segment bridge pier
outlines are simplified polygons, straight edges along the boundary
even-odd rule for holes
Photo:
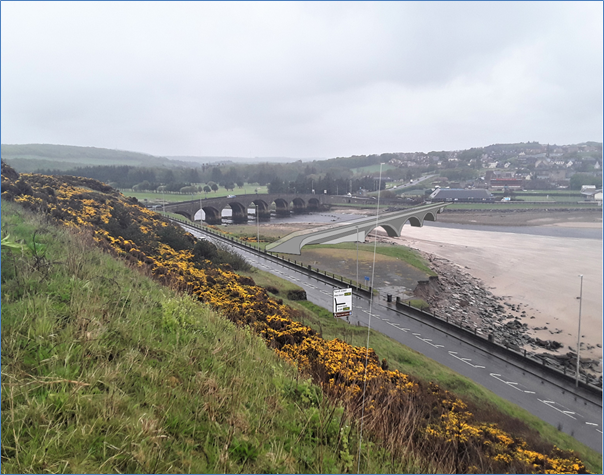
[[[298,198],[294,198],[293,201],[293,213],[296,214],[303,214],[307,213],[306,203],[302,199]]]
[[[218,225],[222,223],[222,219],[221,214],[217,209],[208,207],[204,207],[205,217],[205,221],[207,224],[214,225]]]
[[[279,216],[288,216],[290,215],[289,204],[285,199],[279,198],[275,200],[274,200],[276,208],[276,215]]]

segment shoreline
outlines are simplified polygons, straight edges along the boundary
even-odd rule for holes
[[[438,312],[456,314],[469,324],[484,327],[504,336],[509,334],[511,343],[534,353],[550,353],[554,358],[576,353],[578,312],[579,274],[584,274],[581,332],[582,336],[581,357],[594,375],[601,376],[602,369],[602,241],[594,239],[530,234],[510,231],[517,227],[535,226],[551,228],[602,229],[602,214],[592,212],[532,212],[512,213],[468,212],[447,214],[446,210],[436,218],[440,222],[458,226],[437,227],[428,225],[421,228],[405,226],[400,238],[388,238],[382,228],[378,229],[379,240],[407,246],[423,253],[430,265],[444,282],[440,297],[430,302]],[[317,227],[316,223],[299,223],[288,225],[275,226],[286,234],[296,228]],[[343,214],[375,214],[375,211],[346,209]],[[480,230],[480,225],[491,226],[496,224],[502,228],[501,232]],[[548,341],[561,342],[561,348],[548,348]],[[545,343],[545,347],[534,344],[538,339]],[[482,313],[473,310],[473,306],[487,311]],[[470,230],[462,225],[473,225]],[[478,292],[475,286],[485,291]]]
[[[579,274],[584,274],[581,331],[581,357],[602,361],[602,255],[601,240],[566,238],[508,233],[490,233],[486,237],[483,231],[458,229],[414,228],[408,227],[400,238],[388,238],[393,241],[425,253],[432,264],[447,261],[452,269],[461,274],[466,273],[482,282],[482,287],[511,305],[526,312],[530,320],[521,320],[528,325],[527,334],[534,339],[558,341],[563,345],[556,354],[563,355],[570,351],[576,353],[578,314]],[[508,312],[512,319],[523,315],[517,312]],[[536,351],[532,347],[524,345],[525,349]],[[601,373],[601,363],[597,369]]]

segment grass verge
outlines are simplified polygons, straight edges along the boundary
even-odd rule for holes
[[[304,379],[265,345],[264,341],[186,295],[178,295],[95,248],[88,234],[75,234],[54,226],[11,203],[2,202],[2,232],[34,249],[29,251],[2,250],[2,473],[47,472],[75,473],[94,472],[160,473],[255,472],[277,473],[344,472],[351,470],[358,432],[346,422],[342,409],[328,404],[319,387]],[[414,472],[425,466],[414,459],[397,460],[368,443],[363,452],[363,470],[369,472]]]
[[[526,438],[539,438],[564,449],[576,451],[592,473],[602,473],[602,455],[525,410],[431,359],[372,329],[369,336],[370,345],[381,358],[385,358],[390,368],[399,370],[420,380],[433,382],[453,393],[473,406],[473,411],[476,416],[491,421],[496,421],[501,426],[511,425],[513,429],[523,431]],[[302,322],[322,334],[323,339],[330,340],[336,338],[355,346],[367,346],[367,328],[354,326],[341,319],[335,319],[331,312],[308,301],[290,301],[284,297],[291,288],[299,288],[292,283],[262,271],[252,271],[249,275],[261,286],[270,285],[276,288],[286,304],[303,311]],[[518,427],[517,421],[524,421],[526,428]]]

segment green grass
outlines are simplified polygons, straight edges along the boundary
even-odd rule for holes
[[[160,286],[143,275],[96,249],[88,234],[75,235],[55,227],[15,205],[2,202],[2,233],[30,245],[35,231],[37,243],[44,245],[38,255],[2,250],[2,473],[158,472],[162,473],[255,472],[274,473],[346,472],[355,462],[358,431],[348,425],[342,409],[330,404],[315,385],[305,379],[245,328],[238,328],[205,305]],[[362,470],[366,472],[418,472],[428,465],[415,459],[395,460],[385,451],[368,442],[363,451]],[[347,430],[339,439],[341,422]]]
[[[157,204],[164,200],[169,203],[203,199],[222,198],[232,194],[236,195],[241,194],[254,194],[257,188],[259,194],[268,194],[267,186],[259,186],[255,184],[246,183],[243,188],[237,188],[231,191],[228,191],[221,187],[215,192],[212,191],[208,193],[203,192],[191,194],[149,192],[137,191],[126,189],[119,190],[126,196],[132,196],[137,198],[140,202],[144,204],[146,199],[148,204]]]
[[[538,210],[547,207],[574,209],[586,209],[594,207],[598,205],[586,205],[575,202],[558,202],[552,201],[551,204],[541,203],[534,203],[524,201],[526,202],[510,202],[497,204],[489,203],[459,203],[451,204],[448,209],[453,210],[458,209],[479,210],[494,210],[517,209],[533,209]]]
[[[436,273],[430,269],[425,260],[421,257],[417,251],[405,246],[393,246],[378,243],[375,247],[376,253],[406,262],[421,271],[429,275],[436,275]],[[343,244],[329,245],[312,245],[306,247],[315,249],[322,248],[356,250],[356,243],[341,243]],[[370,243],[366,244],[358,244],[359,252],[373,253],[374,247],[374,243]]]
[[[380,358],[386,358],[391,369],[396,369],[423,381],[431,381],[452,392],[482,410],[486,417],[497,414],[498,419],[508,416],[525,422],[529,429],[540,434],[542,439],[561,448],[576,451],[592,473],[602,473],[602,455],[563,432],[539,419],[520,407],[498,396],[482,386],[427,357],[372,329],[369,334],[369,347],[373,348]],[[343,319],[336,319],[331,312],[308,301],[289,301],[285,296],[287,292],[294,284],[260,271],[253,271],[250,275],[260,286],[266,283],[279,289],[279,297],[283,298],[284,302],[294,308],[306,311],[300,320],[322,334],[323,338],[328,340],[336,338],[356,346],[367,346],[367,328],[350,325]]]
[[[359,174],[378,173],[380,170],[380,164],[374,164],[376,165],[364,166],[365,167],[352,168],[351,171],[355,174]],[[395,166],[388,164],[384,164],[382,167],[382,172],[396,168]]]

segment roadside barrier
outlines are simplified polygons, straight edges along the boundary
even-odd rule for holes
[[[563,384],[562,388],[573,393],[576,373],[574,369],[567,369],[548,361],[547,358],[538,358],[527,354],[526,350],[518,350],[497,342],[492,334],[486,334],[478,329],[465,325],[461,321],[457,323],[450,321],[448,316],[441,316],[434,312],[427,312],[412,306],[410,300],[406,302],[397,297],[395,302],[389,301],[386,295],[387,306],[392,309],[441,331],[447,335],[451,336],[488,352],[495,356],[538,376],[549,380],[553,377]],[[283,257],[261,248],[257,245],[243,241],[208,227],[182,219],[170,218],[175,221],[197,229],[239,246],[260,253],[274,261],[305,272],[310,276],[337,286],[350,286],[359,294],[367,298],[371,296],[373,290],[371,286],[358,285],[355,281],[308,265],[306,266],[296,260]],[[579,390],[577,394],[602,407],[603,388],[594,384],[595,378],[591,377],[586,373],[580,373],[579,382]],[[569,382],[574,386],[569,389]]]

